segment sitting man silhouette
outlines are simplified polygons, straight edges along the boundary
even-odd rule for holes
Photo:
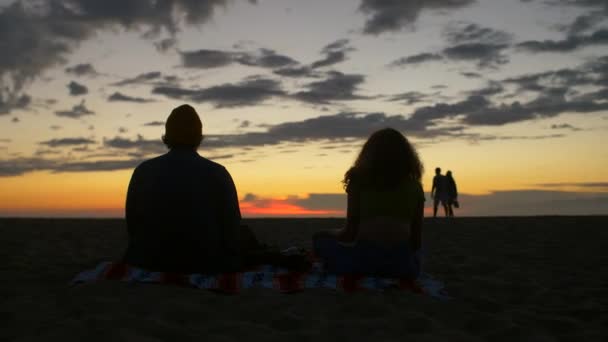
[[[163,141],[169,149],[168,153],[143,162],[134,170],[128,189],[126,204],[126,217],[128,233],[128,247],[124,256],[124,262],[152,271],[218,273],[236,271],[240,266],[239,236],[241,216],[236,189],[230,174],[223,166],[198,155],[197,150],[203,138],[201,120],[193,107],[185,104],[173,109],[166,122]]]

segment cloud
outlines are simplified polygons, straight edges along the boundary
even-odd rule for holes
[[[569,112],[576,113],[590,113],[608,110],[608,102],[601,103],[580,101],[568,101],[563,96],[541,95],[538,98],[527,103],[514,102],[509,104],[503,104],[496,106],[481,108],[478,111],[467,114],[462,122],[473,125],[500,125],[540,118],[554,117],[560,114]]]
[[[17,96],[26,84],[40,75],[43,71],[66,62],[68,56],[83,42],[95,36],[98,32],[120,28],[125,30],[143,32],[144,37],[154,37],[164,30],[173,36],[179,29],[181,23],[192,25],[201,25],[211,18],[217,7],[226,7],[228,0],[183,0],[161,1],[135,0],[115,1],[57,0],[50,2],[29,3],[17,1],[0,9],[0,41],[4,50],[12,53],[0,53],[0,79],[11,82],[0,90],[1,93],[9,93]],[[66,70],[77,75],[88,74],[85,67]]]
[[[174,48],[177,44],[177,40],[174,38],[168,38],[160,40],[154,43],[154,45],[158,52],[165,53],[170,50]]]
[[[341,194],[310,194],[306,197],[302,196],[289,196],[285,198],[262,197],[248,193],[239,201],[242,213],[246,216],[252,217],[277,216],[304,216],[329,217],[344,216],[345,206],[346,195]]]
[[[328,104],[334,101],[338,101],[362,99],[366,97],[355,94],[358,89],[358,86],[365,81],[365,76],[358,74],[345,74],[335,71],[327,72],[327,78],[323,80],[309,83],[304,86],[307,90],[294,93],[293,98],[306,102],[317,104]]]
[[[143,153],[164,153],[167,151],[167,147],[164,145],[160,139],[147,140],[142,137],[144,136],[138,135],[136,139],[131,140],[131,139],[119,137],[109,138],[103,138],[103,146],[116,149],[130,149],[137,150]]]
[[[602,215],[608,212],[608,195],[604,192],[578,192],[535,190],[515,190],[511,191],[494,191],[488,194],[482,195],[459,194],[459,201],[462,207],[456,211],[456,215],[465,216],[526,216],[549,215]]]
[[[190,68],[195,68],[206,69],[222,67],[233,63],[239,55],[236,53],[217,50],[200,49],[202,50],[190,51],[184,51],[180,52],[183,67]]]
[[[390,1],[368,0],[362,0],[359,9],[363,13],[368,16],[363,32],[366,34],[371,34],[376,35],[387,32],[395,32],[407,27],[412,27],[418,18],[421,12],[429,10],[454,10],[468,6],[474,3],[474,0],[428,0],[424,1],[408,0],[394,0]]]
[[[92,64],[87,63],[85,64],[79,64],[69,67],[66,68],[65,71],[68,75],[69,74],[81,77],[82,76],[93,76],[93,77],[98,75],[98,73],[95,69]]]
[[[400,67],[410,65],[414,65],[428,62],[433,61],[438,61],[444,58],[442,55],[434,53],[423,53],[400,58],[390,63],[389,66]]]
[[[230,51],[212,50],[204,49],[192,51],[181,51],[182,66],[188,68],[193,68],[206,69],[224,67],[236,63],[247,66],[273,69],[294,67],[300,63],[288,56],[280,54],[273,50],[262,48],[254,52],[236,51]]]
[[[457,22],[447,25],[443,30],[442,35],[450,44],[455,45],[470,43],[502,44],[506,44],[510,43],[512,39],[512,35],[504,31],[486,27],[483,27],[475,23]]]
[[[162,73],[158,71],[151,71],[153,72],[148,72],[140,74],[132,78],[127,78],[120,81],[112,84],[114,86],[122,86],[134,84],[143,84],[148,83],[152,81],[160,80],[162,77]]]
[[[82,138],[65,138],[53,139],[46,141],[42,141],[37,144],[43,145],[54,148],[59,147],[79,145],[83,145],[94,144],[96,143],[96,141],[88,138]]]
[[[298,64],[298,62],[290,57],[276,53],[274,50],[266,49],[261,49],[256,53],[240,53],[235,56],[237,62],[243,65],[252,66],[275,69],[294,65]]]
[[[583,35],[569,36],[562,40],[545,40],[541,41],[531,40],[522,42],[516,45],[519,50],[532,53],[570,52],[583,47],[598,45],[604,45],[608,44],[608,29],[600,29],[588,35]]]
[[[410,105],[422,102],[426,102],[441,96],[440,93],[436,92],[432,94],[427,94],[416,91],[410,91],[399,94],[393,95],[388,98],[388,101],[395,102],[402,102],[407,105]]]
[[[74,81],[71,81],[67,86],[69,90],[69,94],[72,96],[77,96],[84,95],[88,93],[88,88],[84,85],[78,83]]]
[[[176,99],[186,100],[198,103],[210,103],[214,105],[218,108],[237,107],[256,105],[276,96],[285,96],[286,94],[281,88],[281,84],[275,80],[258,77],[249,78],[239,83],[233,84],[228,83],[201,89],[186,89],[178,87],[165,86],[155,87],[151,93],[161,95],[171,98]]]
[[[55,115],[61,117],[65,117],[75,119],[81,118],[81,117],[89,115],[93,115],[96,113],[86,108],[85,101],[83,100],[77,105],[73,106],[71,110],[69,110],[55,111]]]
[[[544,183],[536,184],[537,186],[546,187],[570,187],[593,188],[604,188],[608,189],[608,182],[564,182],[560,183]]]
[[[152,121],[150,122],[144,123],[143,126],[164,126],[165,124],[165,122],[161,121]]]
[[[569,124],[563,123],[565,124],[554,124],[549,127],[552,129],[562,130],[565,129],[573,131],[579,131],[582,129],[573,126]]]
[[[308,66],[300,66],[296,67],[289,67],[278,69],[273,71],[273,73],[281,76],[298,78],[296,77],[317,77],[318,75],[313,69]]]
[[[146,103],[153,102],[156,100],[138,97],[134,97],[123,94],[119,92],[114,93],[108,97],[108,101],[111,102],[125,102],[142,103]]]
[[[502,52],[510,46],[507,44],[479,43],[465,43],[445,48],[442,52],[445,57],[451,60],[458,61],[476,61],[479,68],[495,67],[501,64],[504,64],[508,62],[508,57]]]
[[[354,48],[350,47],[348,39],[341,39],[327,45],[322,49],[322,53],[326,55],[324,58],[311,63],[310,68],[313,69],[330,66],[344,61],[347,59],[347,53],[354,50]]]
[[[477,62],[477,66],[481,68],[485,68],[489,67],[494,68],[501,64],[508,63],[508,58],[503,52],[510,47],[512,35],[503,31],[480,26],[474,23],[457,22],[446,26],[442,33],[443,36],[450,45],[439,52],[427,52],[400,58],[390,63],[389,66],[394,67],[402,67],[410,65],[416,65],[429,62],[442,60],[459,61],[472,61]]]
[[[0,116],[10,114],[14,110],[23,110],[28,108],[32,100],[30,96],[26,94],[21,95],[17,95],[13,93],[8,92],[4,93],[0,90]]]

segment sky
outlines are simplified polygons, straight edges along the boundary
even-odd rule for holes
[[[28,1],[0,0],[0,216],[91,217],[123,217],[127,185],[133,170],[140,162],[167,152],[161,141],[165,121],[172,108],[184,103],[192,104],[201,116],[205,138],[198,153],[225,166],[235,180],[243,216],[344,216],[346,200],[341,181],[369,134],[386,126],[401,131],[417,148],[425,168],[422,185],[427,193],[427,216],[431,211],[430,189],[435,167],[451,170],[459,188],[461,206],[456,216],[608,214],[608,151],[605,147],[608,127],[608,5],[605,0],[332,0],[54,0]]]

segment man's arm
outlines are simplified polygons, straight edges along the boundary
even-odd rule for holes
[[[431,192],[430,194],[431,198],[434,198],[434,196],[436,188],[436,179],[438,178],[434,177],[433,180]]]
[[[135,214],[137,202],[136,201],[136,192],[139,187],[139,175],[137,167],[133,173],[130,180],[128,187],[126,199],[125,210],[125,216],[127,223],[127,227],[129,235],[132,235],[132,230],[134,226],[133,222]]]
[[[241,216],[238,198],[236,188],[233,180],[228,171],[224,169],[224,185],[221,189],[222,193],[223,203],[221,203],[222,217],[222,229],[221,234],[224,246],[233,254],[238,255],[240,250],[239,245],[239,235]]]

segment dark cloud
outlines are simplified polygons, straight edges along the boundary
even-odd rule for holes
[[[565,129],[573,131],[579,131],[582,129],[573,126],[569,124],[563,123],[565,124],[554,124],[549,128],[554,129],[561,130]]]
[[[335,71],[331,72],[327,73],[327,78],[321,81],[311,82],[304,86],[308,89],[305,91],[301,91],[293,94],[293,98],[306,102],[317,104],[328,104],[334,101],[353,100],[366,98],[356,94],[359,85],[365,81],[365,76],[357,74],[345,74]]]
[[[512,39],[512,35],[503,31],[485,27],[472,23],[465,23],[459,22],[448,25],[443,31],[443,35],[450,45],[439,52],[433,53],[428,52],[400,58],[390,63],[389,66],[395,67],[413,65],[441,60],[462,61],[470,61],[477,62],[477,66],[483,68],[490,67],[494,67],[508,62],[508,57],[503,53],[510,45]]]
[[[501,82],[493,81],[489,81],[487,85],[485,87],[470,91],[466,92],[467,95],[472,96],[480,96],[487,97],[503,93],[505,90]]]
[[[463,121],[468,124],[475,125],[504,125],[504,124],[541,118],[554,117],[563,113],[590,113],[608,110],[608,102],[601,103],[581,101],[567,101],[564,96],[546,95],[541,95],[536,99],[527,103],[516,102],[489,107],[467,114]]]
[[[274,50],[266,49],[261,49],[256,53],[241,53],[237,54],[236,59],[237,62],[243,65],[252,66],[275,69],[276,68],[281,68],[296,65],[299,63],[291,58],[287,56],[276,53]]]
[[[205,49],[193,51],[184,51],[180,52],[183,66],[187,68],[195,68],[206,69],[222,67],[235,63],[248,66],[267,68],[273,69],[293,67],[299,63],[290,57],[279,54],[273,50],[263,48],[253,52],[241,52],[214,50],[209,50]]]
[[[183,0],[161,1],[139,0],[110,1],[70,0],[57,0],[49,2],[28,3],[17,1],[0,9],[0,40],[4,53],[0,54],[0,79],[9,80],[9,84],[0,89],[4,99],[7,93],[17,96],[22,92],[25,85],[47,69],[64,63],[69,55],[84,41],[93,37],[102,30],[123,29],[131,31],[143,32],[145,37],[153,37],[164,30],[172,35],[178,31],[180,24],[199,25],[207,21],[213,14],[217,7],[226,7],[228,0]],[[84,74],[87,69],[83,67],[67,70],[76,74]]]
[[[168,38],[155,42],[154,45],[158,52],[164,53],[172,49],[176,46],[177,42],[178,41],[174,38]]]
[[[160,139],[147,140],[140,135],[138,135],[136,139],[131,139],[119,137],[109,138],[104,138],[103,143],[105,147],[117,149],[128,149],[137,150],[143,153],[157,153],[155,154],[163,153],[167,151],[167,149]]]
[[[420,54],[414,55],[400,58],[390,63],[390,66],[397,67],[411,65],[419,64],[428,62],[442,60],[443,56],[439,54],[431,53],[422,53]]]
[[[570,52],[583,47],[608,44],[608,29],[600,29],[588,35],[583,35],[569,36],[562,40],[547,40],[539,41],[533,40],[522,42],[516,45],[520,50],[532,53],[555,52]]]
[[[54,148],[59,147],[79,145],[95,144],[97,141],[87,138],[83,138],[80,137],[76,138],[65,138],[53,139],[46,141],[42,141],[37,144],[43,145]]]
[[[445,27],[442,33],[444,37],[450,44],[455,45],[470,43],[503,44],[507,44],[510,43],[512,39],[512,35],[504,31],[486,27],[479,26],[478,24],[472,23],[456,22],[458,23],[452,23]]]
[[[387,1],[377,0],[362,0],[360,5],[359,10],[368,16],[363,33],[377,35],[385,32],[398,31],[406,27],[411,27],[415,22],[422,11],[431,10],[455,10],[473,4],[475,0],[427,0],[423,1],[405,0],[391,0]]]
[[[576,192],[541,190],[514,190],[510,191],[495,191],[481,195],[459,194],[459,200],[462,205],[459,210],[460,216],[525,216],[548,215],[604,215],[608,210],[608,197],[605,192]]]
[[[153,94],[163,95],[170,98],[183,99],[199,103],[211,103],[219,108],[228,107],[235,107],[256,105],[276,96],[284,96],[285,92],[282,90],[279,82],[275,80],[262,78],[249,78],[242,82],[235,84],[224,84],[202,89],[185,89],[177,87],[157,87],[153,89]]]
[[[71,81],[67,86],[69,90],[69,94],[72,96],[77,96],[84,95],[88,93],[88,88],[84,85],[81,84],[74,81]]]
[[[55,111],[55,115],[61,117],[65,117],[75,119],[77,119],[87,115],[93,115],[96,113],[86,108],[85,101],[83,100],[80,104],[73,106],[71,110],[69,110]]]
[[[138,97],[134,97],[123,94],[119,92],[114,93],[108,97],[108,101],[111,102],[125,102],[142,103],[146,103],[153,102],[156,100]]]
[[[438,92],[431,94],[427,94],[416,91],[410,91],[404,93],[393,95],[388,98],[388,101],[395,102],[402,102],[405,104],[410,105],[422,102],[426,102],[436,98],[440,96]]]
[[[93,77],[98,75],[98,73],[95,69],[92,64],[87,63],[85,64],[79,64],[69,67],[65,68],[65,72],[69,74],[81,77],[82,76],[93,76]]]
[[[474,72],[461,72],[460,74],[465,77],[468,78],[481,78],[482,76],[481,74]]]
[[[10,114],[14,110],[23,110],[28,108],[32,100],[30,96],[26,94],[21,95],[17,95],[8,92],[4,93],[0,89],[0,116]]]
[[[556,89],[568,89],[572,90],[576,87],[583,87],[595,86],[604,87],[608,86],[608,56],[604,56],[592,60],[580,66],[573,68],[565,68],[528,74],[512,77],[502,80],[503,83],[516,85],[519,92],[550,92]]]
[[[481,68],[494,67],[508,62],[508,57],[504,54],[504,50],[508,48],[509,44],[479,43],[465,43],[446,48],[442,51],[443,55],[447,58],[454,61],[472,61],[477,62],[477,66]]]
[[[274,73],[281,76],[298,78],[296,77],[318,77],[318,74],[308,66],[302,66],[298,67],[290,67],[278,69],[273,71],[273,73]]]
[[[322,49],[322,53],[326,56],[324,58],[311,63],[310,67],[314,69],[333,65],[347,60],[347,53],[355,50],[349,46],[349,39],[341,39],[329,44]]]
[[[152,121],[150,122],[144,123],[143,126],[164,126],[165,124],[165,122],[161,121]]]
[[[215,50],[202,49],[195,51],[184,51],[180,52],[183,67],[190,68],[195,68],[206,69],[222,67],[233,63],[238,57],[238,53]]]
[[[128,78],[112,84],[114,86],[122,86],[134,84],[145,84],[153,81],[157,81],[162,79],[162,73],[157,71],[153,71],[151,72],[143,73],[136,76],[132,78]]]
[[[537,186],[546,187],[571,187],[594,188],[608,188],[608,182],[563,182],[561,183],[544,183],[536,184]]]

